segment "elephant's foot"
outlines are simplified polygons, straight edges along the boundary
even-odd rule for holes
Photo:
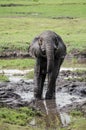
[[[45,98],[46,99],[55,99],[55,93],[52,94],[47,92]]]
[[[40,100],[43,98],[39,95],[35,95],[34,93],[34,98]]]
[[[42,95],[39,91],[35,89],[34,94],[34,98],[37,99],[42,99]]]

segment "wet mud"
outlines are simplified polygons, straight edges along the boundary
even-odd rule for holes
[[[86,73],[84,70],[83,73],[76,71],[78,72],[74,72],[64,69],[66,70],[61,70],[61,71],[57,80],[56,85],[56,99],[54,100],[45,100],[45,95],[47,88],[47,78],[44,85],[43,99],[41,100],[35,100],[33,95],[34,85],[33,79],[31,80],[27,80],[23,77],[28,71],[19,72],[14,71],[13,70],[11,74],[9,70],[9,75],[6,70],[5,72],[7,76],[8,75],[10,81],[8,82],[0,82],[0,104],[1,108],[3,106],[14,108],[16,108],[24,106],[28,106],[32,107],[37,110],[39,110],[46,114],[45,118],[43,119],[46,124],[47,127],[50,127],[52,120],[56,127],[61,121],[61,123],[64,127],[70,123],[70,118],[68,114],[69,111],[76,108],[82,110],[85,114],[86,116]],[[37,119],[34,118],[30,123],[32,126],[37,124]],[[20,73],[20,75],[14,76],[13,77],[14,73],[15,72],[19,74]],[[79,79],[83,78],[84,77],[83,81]],[[46,121],[47,118],[47,123]],[[38,121],[39,123],[39,120]]]

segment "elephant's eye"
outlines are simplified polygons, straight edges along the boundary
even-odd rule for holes
[[[40,47],[42,44],[41,40],[38,44],[39,44]]]
[[[41,37],[39,37],[38,43],[41,47],[43,40],[43,38]]]

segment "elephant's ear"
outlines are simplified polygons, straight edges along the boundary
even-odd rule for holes
[[[58,42],[58,37],[56,37],[55,40],[54,48],[57,49],[58,49],[58,45],[59,41]]]
[[[38,35],[37,38],[36,36],[32,42],[33,45],[35,43],[38,42],[39,39]]]

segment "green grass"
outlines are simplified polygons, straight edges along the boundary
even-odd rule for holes
[[[38,119],[36,118],[39,114],[40,116],[40,113],[32,110],[33,109],[29,109],[26,107],[22,108],[20,108],[16,110],[8,108],[0,108],[0,130],[43,130],[46,128],[41,124],[43,124],[43,121],[41,121],[41,117],[38,117],[38,118],[41,122],[38,123],[40,123],[39,125],[41,126],[42,125],[42,127],[41,127],[34,126],[34,127],[29,125],[29,123],[35,116],[35,119]],[[70,113],[71,117],[71,122],[69,126],[62,128],[60,126],[54,130],[85,130],[86,128],[86,119],[83,115],[83,113],[77,110],[74,110]],[[49,130],[53,130],[54,129],[49,127],[48,126]],[[36,121],[37,123],[37,120]],[[53,124],[53,121],[52,122]],[[54,125],[55,127],[55,124]],[[47,126],[46,127],[47,129]]]
[[[0,53],[4,52],[3,53],[11,51],[20,51],[26,52],[29,45],[33,38],[40,33],[45,30],[50,30],[54,31],[62,36],[63,39],[66,44],[68,49],[68,53],[75,48],[75,49],[79,49],[81,51],[86,48],[86,5],[86,0],[57,0],[31,0],[18,0],[20,1],[14,0],[1,0],[0,3],[0,5],[9,4],[14,4],[17,6],[12,6],[0,7]]]
[[[65,19],[59,20],[61,19],[55,19],[41,18],[43,19],[37,18],[1,18],[0,21],[0,52],[12,51],[17,51],[17,50],[21,52],[22,51],[26,52],[29,45],[33,38],[43,31],[47,29],[47,30],[51,30],[56,32],[60,35],[61,35],[67,47],[68,51],[68,52],[75,48],[75,49],[79,49],[81,51],[86,48],[86,29],[86,20],[85,18],[81,19],[79,18],[71,20]]]
[[[18,69],[22,70],[25,69],[29,69],[34,68],[35,62],[35,60],[34,59],[30,59],[26,58],[27,59],[0,59],[0,69]],[[79,64],[78,65],[77,60],[74,59],[70,60],[69,61],[65,59],[63,65],[62,63],[62,67],[64,67],[68,68],[66,67],[70,68],[68,67],[75,68],[83,68],[83,70],[86,70],[86,64]],[[33,72],[28,73],[31,74],[26,76],[29,77],[27,76],[33,77],[32,74],[33,76]]]
[[[70,112],[71,116],[75,117],[79,117],[83,116],[83,113],[81,111],[77,110],[73,110]]]
[[[72,57],[73,58],[67,59],[65,59],[62,65],[62,67],[69,68],[73,68],[73,69],[77,68],[77,70],[79,70],[86,71],[86,64],[84,63],[78,63],[77,59]]]
[[[6,123],[0,123],[0,130],[44,130],[44,128],[40,128],[28,126],[23,126],[13,125]]]
[[[27,74],[25,76],[26,79],[33,79],[34,77],[34,71],[32,71]]]
[[[33,68],[35,63],[34,59],[12,59],[8,60],[0,60],[0,69],[5,69],[3,68],[8,69],[29,69]]]
[[[0,74],[0,82],[8,82],[9,80],[7,76],[3,74]]]
[[[3,7],[0,7],[0,14],[2,17],[7,15],[10,16],[30,16],[34,17],[32,16],[37,17],[52,17],[50,18],[55,17],[63,16],[66,17],[66,16],[73,17],[84,17],[86,16],[85,13],[85,4],[81,3],[83,4],[59,4],[57,3],[53,4],[55,3],[51,4],[47,3],[37,4],[32,3],[31,5],[25,6],[18,6],[4,7],[4,10]]]
[[[23,126],[28,125],[28,124],[33,118],[34,117],[36,116],[38,112],[32,110],[31,108],[24,107],[22,108],[16,109],[16,110],[8,108],[0,108],[0,122],[12,124],[19,125]]]
[[[25,1],[21,0],[17,1],[18,0],[0,0],[0,3],[5,4],[6,3],[7,4],[11,3],[20,4],[30,4],[34,3],[32,4],[43,3],[41,4],[45,3],[46,5],[46,3],[53,4],[58,3],[59,4],[63,3],[61,4],[70,3],[86,3],[86,1],[84,0],[71,0],[73,1],[69,0],[71,1],[67,0],[57,0],[59,1],[55,0],[54,1],[50,0],[23,0]]]
[[[72,121],[69,127],[69,129],[74,130],[85,130],[86,128],[86,120],[85,116],[81,111],[77,110],[72,110],[70,114],[72,117]]]
[[[77,49],[81,51],[86,48],[86,0],[0,0],[0,5],[9,4],[5,7],[0,6],[0,54],[7,52],[12,52],[16,51],[21,52],[27,52],[27,49],[30,43],[34,37],[40,33],[45,30],[50,30],[54,31],[60,35],[61,35],[67,47],[68,53],[74,49]],[[45,130],[42,128],[35,127],[28,126],[28,122],[35,116],[35,114],[30,108],[30,111],[26,108],[18,110],[14,110],[5,108],[1,108],[0,111],[0,130]],[[0,69],[5,69],[3,68],[10,69],[30,69],[34,67],[35,61],[32,59],[16,59],[12,60],[0,60]],[[71,125],[65,128],[59,128],[59,130],[85,130],[86,128],[86,119],[82,116],[79,115],[79,113],[73,112],[73,117]],[[75,60],[71,61],[73,62],[68,62],[64,63],[64,65],[73,67],[77,67],[77,64]],[[4,77],[4,75],[0,75],[0,79],[4,81],[8,77]],[[14,4],[17,6],[10,6],[12,7],[7,6],[10,4]],[[33,76],[32,72],[28,75],[31,77]],[[20,125],[26,125],[21,127]],[[85,68],[86,66],[86,65],[83,65]],[[83,66],[79,65],[79,67]]]
[[[34,68],[35,62],[35,60],[34,59],[30,59],[26,58],[27,59],[0,59],[0,69],[20,69],[21,70],[26,69],[30,69]],[[62,63],[62,67],[64,67],[68,68],[66,67],[70,68],[68,67],[75,68],[83,68],[83,71],[86,70],[86,64],[79,64],[78,65],[77,60],[71,59],[73,60],[69,60],[69,61],[65,59],[63,65]],[[33,74],[32,73],[34,72],[30,72],[30,76],[31,78]],[[28,78],[28,75],[27,76]]]

